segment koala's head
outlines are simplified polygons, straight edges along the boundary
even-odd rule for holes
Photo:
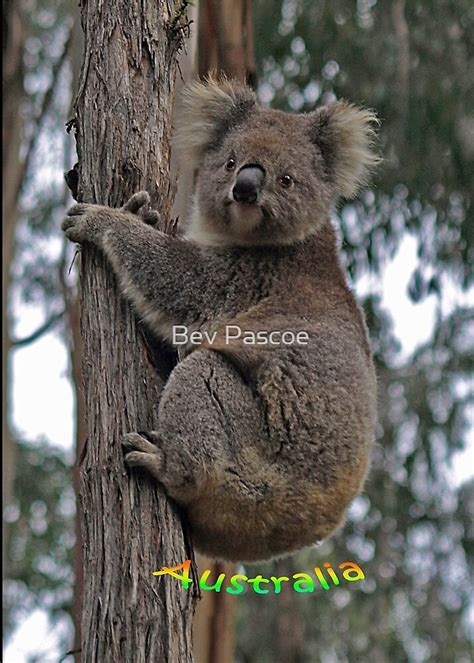
[[[332,205],[339,196],[349,198],[354,196],[378,160],[372,149],[376,117],[373,112],[355,107],[345,102],[336,102],[304,114],[291,114],[263,108],[250,88],[233,81],[211,79],[204,83],[196,82],[185,88],[183,110],[177,134],[178,145],[198,174],[189,237],[203,244],[230,246],[292,244],[317,231],[327,219]]]

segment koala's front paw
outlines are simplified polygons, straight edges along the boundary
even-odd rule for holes
[[[156,440],[159,444],[159,438],[156,433],[150,432],[148,433],[132,433],[126,434],[122,440],[122,445],[125,452],[125,463],[130,467],[137,467],[145,469],[156,478],[159,479],[162,473],[163,460],[163,456],[162,452],[157,445],[148,440]]]
[[[103,233],[110,225],[109,212],[117,212],[104,206],[82,203],[75,205],[68,210],[68,218],[65,219],[61,226],[67,238],[74,242],[81,243],[85,242],[98,243]]]

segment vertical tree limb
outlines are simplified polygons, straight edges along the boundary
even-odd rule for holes
[[[182,590],[177,582],[151,576],[152,570],[179,564],[193,555],[181,527],[180,513],[149,478],[125,471],[120,443],[123,433],[135,430],[150,430],[156,427],[158,402],[163,384],[149,363],[130,308],[119,295],[114,277],[101,255],[90,246],[82,250],[82,333],[84,345],[83,368],[87,418],[87,437],[80,472],[80,489],[84,561],[84,586],[82,632],[82,660],[88,662],[192,662],[191,629],[195,592]],[[79,161],[79,196],[81,200],[117,206],[138,189],[147,189],[165,219],[169,213],[169,151],[170,119],[175,75],[176,31],[169,31],[170,17],[167,3],[134,0],[112,4],[83,1],[81,9],[85,41],[84,61],[76,106],[77,145]]]
[[[3,3],[3,87],[4,97],[2,131],[3,145],[2,159],[3,167],[2,236],[3,240],[2,253],[3,260],[2,271],[2,285],[4,295],[2,305],[2,342],[3,358],[2,377],[3,399],[2,449],[3,467],[3,487],[2,491],[4,505],[8,504],[12,497],[15,472],[15,444],[11,434],[10,423],[10,384],[11,376],[9,356],[11,347],[8,292],[11,284],[11,266],[15,250],[15,228],[18,218],[16,192],[16,185],[21,167],[20,148],[23,125],[23,119],[17,108],[24,95],[23,80],[23,55],[26,36],[23,19],[19,7],[9,0]],[[8,526],[3,524],[3,574],[7,572],[7,560],[6,556],[8,533]]]
[[[256,80],[253,46],[252,7],[251,0],[203,0],[199,4],[197,51],[198,55],[197,71],[201,77],[212,71],[218,74],[222,73],[231,78],[243,80],[254,87]],[[234,659],[236,606],[234,597],[224,593],[205,592],[197,608],[194,629],[194,637],[197,663],[231,663]],[[198,555],[198,566],[201,572],[209,568],[216,579],[220,573],[225,573],[228,578],[236,573],[235,564],[218,562]]]
[[[75,528],[73,614],[74,626],[74,640],[73,649],[76,663],[81,661],[82,623],[82,605],[84,578],[81,521],[79,505],[80,481],[80,464],[87,435],[85,397],[83,387],[82,360],[83,354],[83,346],[80,325],[80,293],[78,288],[73,289],[67,284],[66,271],[66,250],[67,240],[64,238],[64,249],[60,266],[59,276],[65,305],[69,335],[68,344],[70,367],[70,375],[74,394],[75,410],[75,460],[73,468],[73,479],[76,502]],[[83,36],[80,21],[79,7],[75,6],[72,11],[73,25],[71,31],[70,64],[72,77],[71,88],[72,97],[69,118],[74,114],[73,100],[77,92],[81,67],[83,48]],[[67,170],[73,159],[73,149],[72,142],[68,135],[65,144],[65,170]],[[65,205],[68,199],[68,189],[65,185]]]
[[[251,0],[206,0],[202,0],[199,7],[198,69],[199,76],[204,76],[211,71],[222,72],[231,77],[244,80],[253,85],[255,81],[255,65],[253,49],[252,10]]]
[[[405,118],[408,110],[410,67],[410,54],[409,31],[408,25],[405,14],[405,0],[394,0],[392,7],[392,15],[395,32],[398,42],[399,55],[398,56],[398,94],[397,105],[402,120]]]

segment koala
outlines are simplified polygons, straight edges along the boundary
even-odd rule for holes
[[[145,468],[187,512],[195,547],[212,558],[248,562],[284,556],[325,539],[343,523],[347,507],[362,488],[367,473],[376,420],[376,379],[366,325],[339,261],[337,236],[329,215],[338,197],[352,198],[378,161],[373,148],[376,118],[372,112],[338,101],[302,115],[262,108],[252,90],[235,81],[210,79],[190,85],[184,93],[184,108],[176,139],[180,148],[198,173],[191,211],[184,236],[170,236],[145,223],[149,195],[140,191],[121,209],[82,203],[71,208],[62,227],[70,241],[93,244],[106,255],[124,296],[155,337],[176,344],[174,329],[184,327],[199,340],[187,341],[184,356],[171,373],[159,403],[159,428],[145,433],[129,432],[124,436],[125,462],[132,467]]]

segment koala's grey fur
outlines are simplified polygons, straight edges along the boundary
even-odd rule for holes
[[[377,160],[371,149],[375,115],[340,101],[302,116],[261,108],[251,90],[234,82],[212,80],[188,87],[186,109],[179,132],[181,146],[198,170],[197,188],[189,227],[184,238],[171,237],[145,224],[136,213],[149,199],[146,193],[136,194],[122,210],[80,203],[71,209],[63,227],[71,241],[92,242],[104,252],[117,276],[123,292],[156,335],[170,341],[173,324],[197,330],[217,331],[217,340],[192,348],[171,374],[159,406],[159,429],[144,435],[132,433],[125,436],[126,463],[147,468],[164,486],[169,495],[187,509],[196,548],[210,556],[232,560],[258,560],[286,554],[325,538],[343,521],[345,510],[364,483],[374,436],[376,401],[376,381],[364,319],[347,284],[339,262],[335,232],[328,217],[337,196],[353,196]],[[236,324],[245,330],[306,330],[310,337],[308,346],[247,346],[240,340],[225,344],[224,325]],[[251,164],[261,166],[266,176],[256,204],[234,203],[231,193],[239,168]],[[282,175],[291,175],[289,188],[283,188]]]

